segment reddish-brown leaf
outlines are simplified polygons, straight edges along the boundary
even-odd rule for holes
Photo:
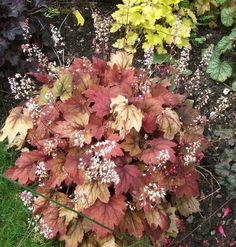
[[[132,211],[128,209],[125,214],[120,224],[120,229],[122,232],[126,232],[126,231],[131,235],[135,236],[137,238],[141,238],[143,234],[144,230],[144,226],[142,217],[142,213],[139,211]]]
[[[124,197],[122,196],[117,196],[119,197],[114,197],[110,199],[108,203],[104,203],[99,200],[96,201],[94,205],[84,211],[83,213],[88,216],[94,219],[104,225],[112,229],[119,225],[119,224],[122,219],[126,205],[124,201]],[[92,225],[92,229],[96,234],[98,238],[102,238],[112,232],[107,229],[104,228],[94,223]]]
[[[36,174],[35,174],[37,162],[42,161],[45,159],[43,152],[36,150],[28,152],[23,152],[16,162],[16,166],[15,167],[11,167],[6,171],[4,175],[14,180],[18,180],[20,184],[28,184],[31,182],[35,181],[36,177]]]
[[[160,153],[160,151],[167,150],[169,154],[170,158],[169,160],[173,162],[175,161],[176,157],[175,158],[175,153],[173,149],[176,145],[174,142],[160,138],[156,138],[158,139],[155,139],[147,141],[144,147],[145,149],[141,155],[140,156],[140,160],[141,160],[147,164],[154,164],[154,165],[158,163],[158,161],[157,157]]]
[[[116,170],[120,178],[120,182],[115,186],[116,194],[118,195],[124,192],[125,193],[129,190],[130,186],[131,188],[135,188],[139,183],[140,185],[141,178],[141,174],[139,170],[133,165],[126,165],[123,167],[117,167],[117,169]]]

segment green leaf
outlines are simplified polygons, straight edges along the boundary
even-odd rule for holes
[[[218,43],[216,47],[214,52],[215,54],[215,55],[219,56],[227,51],[229,51],[233,49],[233,45],[232,41],[229,36],[224,36]]]
[[[233,25],[234,21],[234,9],[232,8],[223,8],[221,11],[221,20],[222,24],[226,26],[227,27],[229,27]]]
[[[153,58],[152,64],[159,64],[168,63],[170,62],[170,58],[169,54],[162,54],[154,53]]]
[[[233,28],[231,31],[230,35],[229,33],[229,38],[234,39],[236,38],[236,28]]]
[[[235,93],[236,91],[236,82],[235,80],[232,84],[232,89]]]
[[[228,62],[224,61],[222,62],[219,58],[215,57],[212,59],[211,59],[208,65],[207,69],[207,73],[209,73],[212,79],[215,80],[219,82],[224,82],[227,78],[231,77],[232,73],[232,68],[230,64]]]
[[[220,4],[221,5],[225,3],[227,1],[225,0],[216,0],[217,4]]]

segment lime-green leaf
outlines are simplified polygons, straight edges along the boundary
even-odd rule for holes
[[[235,80],[232,84],[232,89],[235,93],[236,91],[236,82]]]
[[[77,25],[79,25],[83,26],[84,24],[84,19],[80,12],[78,10],[74,10],[76,11],[73,11],[73,13],[75,16],[77,20]]]
[[[232,8],[223,8],[221,11],[221,21],[223,24],[224,25],[227,27],[229,27],[233,25],[234,21],[234,9]]]
[[[219,58],[215,57],[209,62],[207,69],[207,73],[209,73],[212,79],[218,81],[218,82],[222,82],[226,81],[227,78],[231,77],[232,73],[232,68],[230,64],[228,62],[224,61],[222,62]]]

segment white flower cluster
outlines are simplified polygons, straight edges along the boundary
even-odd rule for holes
[[[211,95],[212,97],[212,93],[213,93],[211,89],[209,88],[204,89],[206,90],[201,91],[196,101],[196,108],[200,110],[202,108],[206,105],[207,105],[210,98]]]
[[[55,101],[56,99],[52,92],[53,91],[47,91],[49,92],[45,93],[44,97],[49,105],[52,105]]]
[[[216,106],[215,106],[213,111],[210,114],[210,118],[211,120],[225,116],[224,115],[224,111],[231,105],[230,102],[230,97],[224,96],[223,95],[221,96],[217,99]]]
[[[49,176],[48,175],[48,174],[46,170],[45,162],[43,161],[42,161],[38,163],[36,167],[36,171],[35,172],[36,176],[38,176],[39,184],[40,188],[42,186],[44,186],[43,179]]]
[[[137,76],[134,83],[134,87],[136,92],[139,96],[141,98],[145,96],[145,95],[150,93],[151,91],[151,87],[152,83],[150,78],[145,77],[145,74],[142,73],[138,75],[138,78]]]
[[[111,20],[110,16],[108,17],[102,17],[102,16],[97,9],[92,13],[92,17],[94,22],[95,34],[95,38],[93,42],[93,44],[95,48],[95,52],[98,54],[105,52],[108,50],[109,34],[110,34]]]
[[[27,18],[26,18],[22,25],[23,35],[24,40],[28,40],[32,37],[30,33],[29,19]]]
[[[26,105],[26,110],[28,111],[30,116],[33,120],[34,125],[35,124],[37,123],[37,119],[41,116],[41,106],[37,103],[36,103],[34,99],[31,98],[30,100],[26,102],[25,107]]]
[[[198,92],[200,86],[201,80],[200,80],[202,75],[203,76],[205,72],[205,70],[209,62],[213,52],[213,48],[211,45],[205,52],[202,58],[198,67],[194,73],[190,80],[187,81],[184,85],[186,91],[192,96],[195,93],[193,92]]]
[[[139,201],[141,201],[141,204],[140,204],[142,207],[146,205],[147,201],[146,202],[147,198],[151,203],[155,203],[162,198],[164,198],[166,196],[166,192],[165,192],[164,188],[159,187],[156,183],[149,183],[149,184],[144,186],[143,193],[142,192],[139,198]]]
[[[175,77],[174,79],[174,83],[175,85],[179,85],[180,81],[182,81],[183,78],[182,78],[184,70],[188,67],[189,62],[190,58],[190,47],[188,46],[186,47],[181,51],[180,58],[178,61],[178,65],[176,71]]]
[[[22,75],[16,72],[15,77],[9,77],[8,79],[10,86],[12,94],[14,94],[15,99],[21,99],[21,98],[29,100],[32,95],[36,93],[35,88],[35,83],[33,80],[26,76],[22,77]]]
[[[25,207],[26,206],[31,212],[33,209],[32,204],[34,200],[34,197],[32,193],[28,191],[26,191],[26,190],[18,194],[19,197],[22,201]]]
[[[190,147],[186,147],[186,152],[188,152],[184,155],[183,159],[184,161],[184,165],[187,166],[196,162],[197,160],[197,156],[196,158],[197,151],[200,147],[201,146],[201,142],[199,141],[197,141],[192,143],[188,146]]]
[[[23,51],[27,56],[27,61],[33,61],[31,60],[36,59],[40,65],[40,66],[47,67],[48,63],[48,59],[42,51],[37,45],[33,44],[32,43],[32,47],[30,44],[24,44],[21,46]]]
[[[56,151],[58,144],[58,139],[54,138],[55,139],[46,139],[43,144],[43,148],[46,153],[46,154],[51,155],[54,157],[56,156]]]
[[[128,201],[127,200],[126,205],[130,210],[130,211],[134,211],[136,208],[136,207],[132,202]]]
[[[85,131],[83,130],[79,130],[79,131],[75,133],[75,138],[74,136],[73,142],[74,146],[77,146],[81,148],[84,146],[85,140]]]
[[[147,50],[144,53],[144,62],[143,60],[144,66],[144,70],[148,72],[150,76],[152,73],[151,67],[152,65],[153,55],[154,51],[154,47],[153,46],[151,47]]]
[[[49,226],[47,225],[42,217],[43,216],[37,215],[35,215],[32,219],[28,219],[28,224],[33,227],[34,232],[37,232],[44,236],[45,239],[51,239],[53,237],[53,233]]]
[[[52,38],[54,43],[54,47],[56,48],[58,53],[63,53],[63,51],[65,44],[63,40],[63,37],[62,37],[60,32],[59,29],[52,24],[50,24],[51,34],[52,32]]]
[[[92,145],[90,149],[85,152],[88,154],[94,154],[88,163],[84,163],[83,158],[80,158],[79,162],[78,167],[84,169],[85,171],[86,176],[88,177],[90,181],[95,180],[93,181],[98,181],[105,184],[107,183],[111,183],[118,184],[120,180],[119,176],[115,169],[117,167],[116,166],[115,162],[110,159],[106,158],[105,156],[112,151],[115,146],[115,142],[113,141],[105,140],[107,141],[97,142],[96,144]]]
[[[162,168],[166,168],[165,163],[166,165],[166,162],[170,159],[170,155],[168,150],[164,149],[166,150],[161,150],[156,158],[158,162],[157,167]]]

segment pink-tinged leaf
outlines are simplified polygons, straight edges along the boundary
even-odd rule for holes
[[[153,133],[156,128],[157,124],[156,123],[156,118],[157,118],[155,114],[151,114],[152,113],[148,114],[144,114],[144,117],[142,121],[142,126],[146,132],[150,134],[151,133]]]
[[[90,117],[89,122],[85,129],[90,131],[93,136],[98,140],[100,140],[104,134],[105,128],[104,124],[105,124],[102,118],[98,117],[95,115],[91,114]]]
[[[170,161],[175,162],[176,158],[175,156],[175,152],[173,149],[176,145],[174,142],[160,138],[158,138],[156,139],[150,140],[145,143],[143,152],[140,156],[140,160],[146,163],[146,164],[150,164],[150,163],[155,165],[158,164],[158,160],[157,158],[160,153],[160,151],[167,150],[169,154],[170,158],[169,159]]]
[[[84,170],[78,168],[78,163],[79,157],[77,156],[67,156],[66,159],[66,161],[64,165],[64,168],[68,175],[70,179],[78,185],[83,183],[85,175],[84,174]]]
[[[38,80],[38,81],[48,85],[51,86],[53,85],[53,81],[54,81],[53,77],[47,74],[48,73],[36,72],[29,72],[31,73],[27,73],[27,74],[32,76]]]
[[[222,237],[226,237],[226,235],[223,227],[220,223],[220,225],[218,225],[217,229],[218,233],[220,233]]]
[[[49,179],[45,182],[45,185],[51,187],[49,188],[54,188],[61,185],[61,184],[68,176],[66,172],[65,174],[64,167],[65,160],[63,156],[57,156],[57,157],[51,160],[46,163],[46,169],[49,170],[50,170],[50,175]]]
[[[133,165],[126,165],[123,167],[118,167],[116,170],[120,178],[120,182],[115,186],[115,190],[117,195],[124,193],[122,192],[126,193],[130,188],[136,188],[137,185],[140,184],[141,180],[141,174],[139,170]]]
[[[45,159],[45,155],[41,151],[35,150],[34,151],[26,152],[22,153],[20,157],[17,159],[15,167],[11,167],[3,174],[6,176],[14,180],[18,180],[20,184],[28,184],[31,182],[35,181],[36,177],[36,174],[35,174],[37,162],[43,161]]]
[[[229,213],[230,214],[232,211],[233,210],[229,207],[225,207],[224,209],[223,207],[223,216],[222,217],[223,219],[227,217]]]
[[[124,212],[126,208],[126,205],[123,196],[120,196],[116,197],[112,197],[109,201],[108,203],[101,202],[100,200],[97,200],[94,205],[87,209],[83,211],[84,214],[88,216],[106,226],[112,229],[119,225],[124,215]],[[92,231],[94,231],[96,234],[98,238],[102,238],[111,233],[111,231],[100,226],[94,223],[93,223],[91,227]]]
[[[101,118],[110,113],[110,109],[111,99],[112,98],[116,97],[119,93],[119,90],[116,88],[107,88],[100,86],[94,85],[89,88],[89,89],[85,91],[84,95],[88,98],[89,102],[93,102],[94,104],[92,107],[93,110],[99,118],[100,116]]]

